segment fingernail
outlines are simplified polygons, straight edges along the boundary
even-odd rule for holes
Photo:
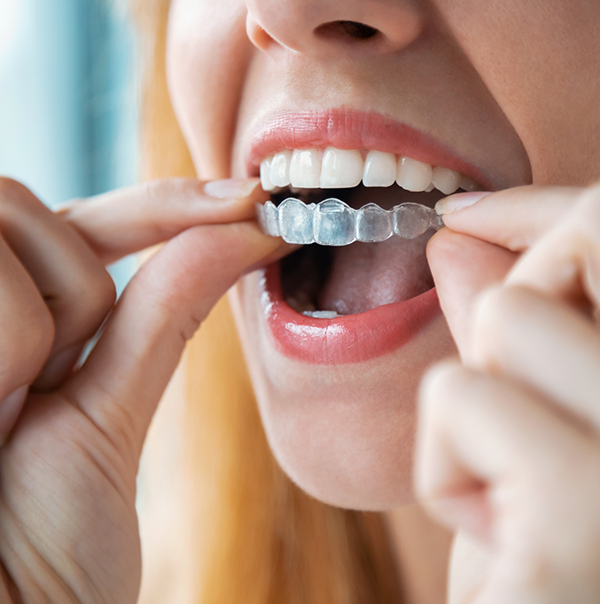
[[[459,193],[442,199],[438,201],[435,207],[436,212],[440,215],[448,214],[471,206],[491,193],[486,191],[484,192],[479,191],[477,192],[473,192]]]
[[[0,446],[3,444],[7,436],[12,429],[18,417],[27,396],[29,386],[25,385],[17,389],[0,403]]]
[[[204,185],[204,193],[216,199],[239,199],[249,197],[258,189],[262,192],[259,186],[260,182],[260,178],[253,178],[251,179],[229,179],[210,181]]]
[[[81,355],[82,349],[82,345],[75,345],[64,350],[48,360],[45,366],[37,377],[33,385],[35,389],[44,391],[51,390],[58,386],[68,375]]]

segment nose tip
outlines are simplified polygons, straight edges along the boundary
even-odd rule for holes
[[[422,13],[411,0],[248,0],[247,30],[250,40],[259,48],[268,52],[276,48],[285,48],[299,53],[329,56],[334,52],[351,53],[358,51],[362,53],[387,53],[396,52],[406,47],[418,37],[422,29]]]

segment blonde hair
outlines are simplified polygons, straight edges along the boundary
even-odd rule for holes
[[[343,510],[326,505],[306,495],[282,472],[268,447],[227,300],[222,298],[187,348],[185,361],[186,377],[185,433],[183,437],[191,484],[187,487],[192,517],[183,519],[191,532],[194,551],[191,604],[398,604],[399,589],[387,535],[381,515]],[[143,143],[146,177],[195,176],[194,168],[168,96],[165,73],[166,28],[170,0],[130,0],[149,57],[143,105]]]

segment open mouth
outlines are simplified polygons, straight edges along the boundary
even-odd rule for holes
[[[434,230],[410,240],[396,237],[376,243],[356,242],[344,247],[330,247],[313,244],[305,246],[280,262],[281,292],[284,300],[294,311],[313,318],[331,319],[344,315],[355,315],[385,305],[403,302],[431,290],[434,285],[425,254],[426,245]],[[475,190],[478,186],[473,180],[453,170],[437,167],[406,157],[376,151],[340,150],[330,147],[323,151],[316,149],[279,152],[261,162],[261,177],[264,189],[271,191],[271,200],[277,205],[291,195],[307,204],[318,203],[327,198],[335,197],[357,210],[372,202],[386,211],[402,203],[416,203],[432,208],[439,199],[458,190]]]
[[[260,175],[264,189],[270,192],[274,205],[290,196],[302,200],[292,205],[298,211],[297,203],[318,204],[327,198],[337,198],[352,210],[339,213],[356,215],[356,236],[323,245],[306,245],[285,259],[268,267],[258,278],[258,297],[272,346],[289,359],[319,365],[360,363],[388,354],[408,344],[416,337],[429,332],[429,326],[442,315],[425,252],[433,228],[410,240],[397,230],[399,210],[389,211],[402,204],[421,204],[431,209],[440,198],[460,190],[492,189],[493,185],[483,170],[463,159],[442,141],[382,114],[339,107],[319,112],[272,113],[251,134],[246,158],[247,174]],[[367,204],[377,204],[379,214],[393,214],[394,234],[387,239],[359,237],[359,216]],[[312,215],[315,241],[321,238],[322,217],[317,218],[317,204]],[[287,210],[275,212],[280,230],[289,214]]]

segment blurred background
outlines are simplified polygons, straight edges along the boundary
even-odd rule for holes
[[[136,182],[138,175],[138,64],[133,30],[124,10],[111,0],[0,0],[0,175],[11,177],[22,182],[51,207],[75,197],[87,197]],[[134,261],[130,258],[113,265],[110,269],[120,291],[133,269]]]

